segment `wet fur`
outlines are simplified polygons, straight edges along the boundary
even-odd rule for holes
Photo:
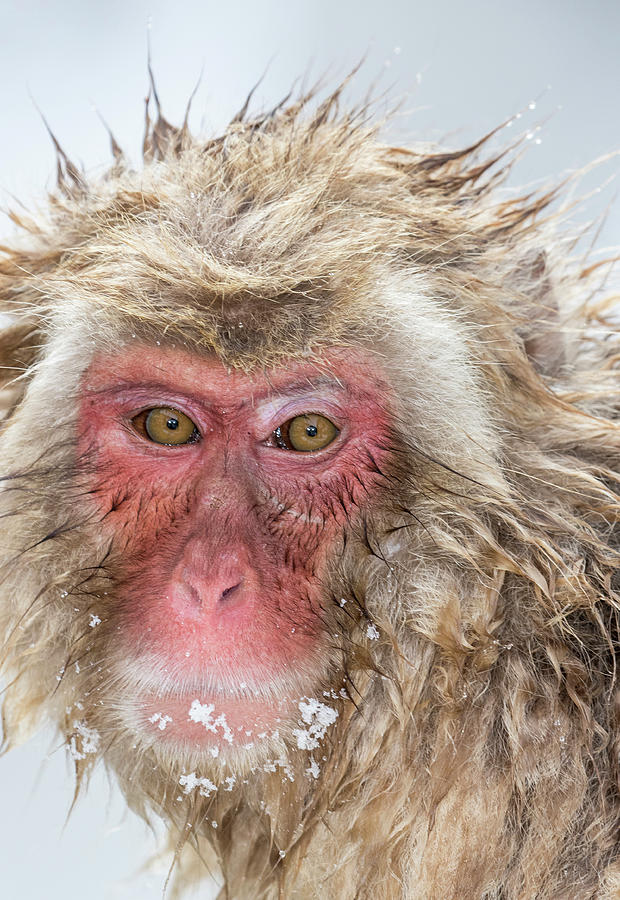
[[[143,170],[133,171],[115,146],[115,163],[104,178],[88,181],[59,150],[59,188],[39,217],[15,216],[22,230],[0,258],[0,309],[12,318],[0,337],[6,416],[0,444],[2,574],[0,622],[5,632],[5,744],[11,746],[48,715],[73,744],[79,785],[100,755],[115,772],[134,810],[168,818],[174,843],[194,842],[212,871],[221,873],[223,898],[484,898],[488,900],[615,897],[620,890],[620,695],[617,682],[620,446],[617,333],[604,317],[611,304],[594,294],[591,269],[569,259],[570,243],[557,234],[552,194],[504,195],[499,186],[507,165],[487,150],[488,140],[457,153],[384,145],[363,110],[340,114],[337,92],[317,107],[309,97],[253,119],[244,111],[217,140],[200,140],[163,120],[147,121]],[[178,778],[191,765],[213,775],[201,759],[178,759],[119,728],[123,675],[114,654],[115,536],[89,505],[88,458],[75,459],[76,388],[93,352],[137,339],[189,347],[249,370],[308,357],[321,369],[322,347],[360,345],[373,351],[398,393],[382,506],[353,513],[324,586],[326,630],[334,636],[328,663],[315,677],[315,695],[344,688],[337,721],[318,752],[320,777],[308,775],[309,753],[295,748],[286,733],[270,750],[273,772],[262,755],[240,754],[234,790],[179,797]],[[379,629],[378,641],[368,639],[369,622]]]

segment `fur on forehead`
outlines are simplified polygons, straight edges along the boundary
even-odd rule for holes
[[[457,298],[469,305],[501,304],[512,232],[519,231],[519,247],[527,247],[527,221],[542,204],[542,198],[490,205],[483,176],[495,160],[477,160],[477,147],[453,155],[423,148],[411,151],[383,145],[360,113],[338,114],[339,89],[313,112],[307,112],[308,98],[256,119],[235,118],[221,138],[203,141],[192,137],[186,127],[176,129],[162,118],[147,124],[144,169],[135,172],[117,151],[115,164],[102,180],[86,181],[62,154],[60,191],[51,198],[49,217],[40,220],[18,219],[27,232],[23,242],[0,257],[0,299],[7,308],[26,309],[44,333],[56,314],[85,319],[97,335],[119,325],[148,339],[179,338],[217,354],[229,365],[248,368],[306,354],[318,345],[347,345],[385,333],[385,321],[394,314],[378,294],[378,283],[406,271],[410,278],[422,266],[432,295],[442,296],[448,285],[468,284],[473,269],[487,288]]]

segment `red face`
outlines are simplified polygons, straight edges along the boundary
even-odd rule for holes
[[[172,349],[140,345],[113,355],[98,355],[85,376],[79,441],[105,527],[111,528],[118,562],[115,617],[124,682],[134,685],[127,703],[132,726],[157,738],[216,751],[228,744],[253,742],[298,715],[297,707],[331,667],[329,622],[336,602],[327,589],[328,565],[336,553],[344,530],[371,501],[386,454],[389,431],[388,392],[375,364],[363,352],[335,351],[321,358],[321,366],[297,363],[251,376],[226,369],[219,361]]]

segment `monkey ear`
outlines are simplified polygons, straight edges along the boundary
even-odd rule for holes
[[[515,278],[519,291],[519,307],[516,311],[518,318],[517,333],[521,337],[526,354],[536,371],[544,375],[554,375],[565,361],[565,338],[559,322],[559,305],[548,263],[547,253],[543,250],[536,250],[521,259],[515,270]]]

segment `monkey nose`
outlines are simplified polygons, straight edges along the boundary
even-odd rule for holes
[[[196,572],[191,565],[181,567],[173,578],[168,593],[168,598],[174,608],[187,614],[200,617],[214,615],[218,616],[244,604],[248,598],[247,593],[244,589],[246,578],[238,571],[208,571]]]
[[[220,603],[232,599],[233,595],[238,593],[238,591],[242,584],[244,578],[242,578],[235,584],[233,584],[223,590],[219,599]]]

